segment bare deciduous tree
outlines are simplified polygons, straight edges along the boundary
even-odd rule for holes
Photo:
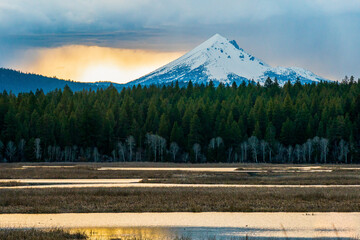
[[[311,156],[313,151],[312,145],[312,142],[309,138],[306,143],[306,145],[308,156],[308,161],[310,164],[311,160]]]
[[[258,149],[259,141],[256,136],[253,136],[248,139],[248,141],[250,146],[252,150],[253,156],[253,158],[257,164],[258,161],[258,157],[257,159],[258,152]]]
[[[321,160],[323,163],[327,163],[328,146],[329,141],[327,140],[329,139],[321,138],[320,142],[321,154]]]
[[[231,157],[233,152],[233,147],[230,147],[228,150],[228,155],[227,162],[230,162],[231,161]]]
[[[277,158],[282,162],[284,162],[285,158],[286,160],[287,152],[287,148],[285,147],[281,144],[279,144],[278,147],[278,153]]]
[[[64,154],[60,147],[61,146],[56,146],[56,161],[63,161]],[[90,154],[89,157],[88,159],[90,159]],[[89,147],[89,151],[90,153],[90,149]]]
[[[78,155],[78,146],[74,145],[72,148],[72,154],[71,161],[73,161],[73,162],[77,159]]]
[[[209,148],[211,149],[215,149],[216,144],[215,143],[215,138],[212,138],[209,143]]]
[[[345,146],[346,144],[344,140],[342,138],[339,143],[339,150],[338,159],[341,163],[344,160],[345,156]]]
[[[289,162],[292,162],[292,158],[293,148],[290,144],[287,149],[288,159]]]
[[[320,151],[321,154],[320,147],[320,138],[317,136],[315,136],[312,140],[313,149],[315,150],[312,150],[316,153],[314,157],[314,162],[316,162],[317,164],[318,160],[318,155]]]
[[[222,143],[223,145],[223,139],[221,137],[217,137],[215,140],[217,148],[218,146],[218,149],[221,145]]]
[[[246,141],[242,143],[241,146],[241,154],[242,162],[247,161],[247,154],[248,144]]]
[[[193,149],[195,156],[195,161],[198,162],[198,158],[201,151],[201,148],[200,144],[196,143],[193,145]]]
[[[11,141],[9,141],[6,148],[6,156],[10,159],[8,160],[12,161],[16,153],[16,148],[15,144]]]
[[[34,142],[34,150],[35,158],[38,160],[42,159],[41,158],[41,144],[40,146],[41,141],[40,138],[36,138]]]
[[[189,162],[189,153],[186,152],[182,154],[182,162],[186,162],[185,163]]]
[[[245,146],[244,142],[240,144],[241,154],[241,162],[244,162],[246,160],[245,155],[245,148],[244,150]]]
[[[120,141],[119,141],[117,145],[118,146],[118,150],[119,156],[123,157],[122,158],[122,160],[124,163],[126,159],[125,158],[125,148],[126,148],[124,144]]]
[[[116,159],[116,152],[114,149],[111,153],[112,157],[112,161],[115,161]]]
[[[132,160],[133,154],[133,150],[136,144],[135,138],[133,136],[129,136],[128,138],[127,136],[126,142],[128,146],[129,150],[129,158],[131,162]]]
[[[223,144],[223,139],[220,137],[215,137],[217,138],[213,138],[210,140],[209,147],[209,148],[213,149],[218,148]]]
[[[146,134],[146,142],[148,146],[149,146],[151,150],[152,149],[154,154],[155,162],[157,161],[157,150],[158,148],[156,139],[155,135],[151,134],[147,133],[149,134]]]
[[[268,149],[269,157],[269,161],[271,164],[272,160],[272,151],[273,151],[271,146],[270,145]]]
[[[301,146],[297,144],[295,147],[295,151],[297,162],[300,163],[301,159],[301,155],[302,151]]]
[[[176,156],[180,148],[179,147],[177,143],[176,142],[172,142],[170,145],[170,151],[173,157],[173,161],[175,162],[176,158]]]
[[[66,146],[65,149],[64,153],[64,157],[65,161],[71,161],[72,155],[72,148],[70,146]]]
[[[307,161],[307,143],[304,143],[302,146],[302,151],[303,155],[302,153],[303,158],[303,162],[306,163]]]
[[[100,157],[99,151],[98,151],[97,147],[94,147],[93,152],[93,158],[95,162],[98,162]]]
[[[349,151],[349,146],[342,138],[341,141],[339,143],[339,150],[340,150],[338,159],[340,160],[338,161],[345,161],[343,162],[348,163],[348,159],[347,159]]]
[[[159,155],[162,161],[166,147],[166,139],[163,138],[163,137],[153,134],[148,134],[150,133],[146,134],[146,142],[148,146],[152,149],[154,154],[155,162],[157,161],[157,156]]]

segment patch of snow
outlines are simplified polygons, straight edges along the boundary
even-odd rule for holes
[[[301,82],[317,82],[326,80],[305,69],[294,67],[289,68],[279,67],[273,68],[259,59],[249,54],[242,49],[238,45],[234,40],[230,41],[218,34],[215,35],[192,50],[181,57],[137,80],[129,83],[132,84],[159,84],[172,82],[176,80],[186,82],[190,80],[197,82],[207,82],[211,80],[221,83],[230,83],[229,75],[230,76],[240,79],[254,80],[263,84],[267,77],[273,78],[277,77],[280,84],[284,84],[288,80],[294,83],[298,77]]]

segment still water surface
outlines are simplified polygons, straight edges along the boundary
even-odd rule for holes
[[[185,236],[194,239],[206,239],[214,237],[218,239],[228,239],[248,236],[252,239],[264,239],[268,238],[285,239],[298,238],[302,239],[319,238],[346,239],[353,239],[360,236],[360,213],[228,213],[214,212],[212,213],[103,213],[81,214],[0,214],[0,228],[50,228],[59,227],[67,229],[73,232],[85,232],[92,240],[129,239],[172,239],[177,236]]]

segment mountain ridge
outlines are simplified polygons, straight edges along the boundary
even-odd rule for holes
[[[48,77],[37,74],[27,73],[5,68],[0,68],[0,91],[11,91],[16,94],[23,92],[34,92],[38,89],[43,89],[44,93],[57,89],[62,89],[67,85],[74,91],[80,91],[84,89],[105,89],[111,85],[120,90],[125,87],[131,87],[139,85],[145,86],[154,85],[169,85],[178,81],[180,86],[185,86],[190,80],[195,84],[206,84],[212,81],[216,87],[219,83],[230,84],[234,82],[240,84],[244,82],[248,83],[254,81],[264,85],[266,79],[269,77],[273,80],[277,78],[279,84],[282,85],[289,81],[293,83],[299,79],[302,84],[324,81],[330,81],[307,70],[296,67],[272,67],[259,59],[240,48],[235,40],[230,41],[218,34],[215,35],[199,45],[179,58],[159,68],[140,78],[124,84],[120,84],[111,82],[79,82],[59,79],[55,77]]]
[[[272,67],[254,56],[246,52],[239,46],[235,40],[230,41],[218,34],[216,34],[179,58],[171,62],[136,80],[127,83],[128,86],[140,84],[142,85],[163,84],[168,84],[175,81],[184,82],[191,81],[195,83],[206,83],[212,80],[217,86],[219,83],[230,84],[234,81],[238,83],[244,82],[255,81],[263,85],[268,77],[273,79],[276,78],[281,86],[289,80],[293,83],[298,79],[303,83],[308,83],[324,81],[330,81],[304,69],[296,67]]]
[[[124,87],[124,85],[110,82],[79,82],[68,80],[59,79],[55,77],[47,77],[42,75],[31,73],[26,73],[19,71],[11,69],[4,68],[0,68],[0,92],[5,90],[10,91],[15,94],[26,92],[34,92],[39,89],[42,89],[45,93],[57,89],[63,89],[67,85],[74,91],[81,91],[84,89],[95,89],[93,90],[106,88],[112,85],[120,90]]]

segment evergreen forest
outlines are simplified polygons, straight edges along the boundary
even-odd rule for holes
[[[267,79],[264,86],[253,83],[247,83],[215,86],[212,82],[206,85],[195,85],[190,81],[184,88],[177,83],[166,86],[136,86],[119,91],[112,85],[106,89],[73,91],[68,87],[45,93],[41,90],[34,92],[14,94],[3,91],[0,95],[0,162],[18,162],[29,161],[44,162],[65,161],[69,162],[90,161],[140,161],[205,163],[212,162],[323,163],[360,163],[360,82],[351,77],[340,82],[323,82],[316,84],[287,83],[280,87],[276,80]]]

